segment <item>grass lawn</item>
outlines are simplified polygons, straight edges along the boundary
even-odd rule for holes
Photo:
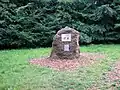
[[[105,83],[104,74],[104,73],[110,70],[111,70],[111,65],[118,60],[120,60],[119,55],[120,57],[120,45],[92,45],[88,46],[81,46],[81,49],[80,47],[81,52],[99,52],[104,54],[108,56],[100,62],[87,67],[83,67],[71,72],[67,71],[56,71],[49,68],[42,67],[35,65],[30,65],[28,61],[33,58],[36,58],[48,56],[50,54],[51,48],[46,48],[30,49],[10,50],[1,50],[0,53],[0,90],[86,90],[93,85],[98,85],[96,86],[100,88],[100,90],[105,90],[109,89],[109,85],[106,81]]]

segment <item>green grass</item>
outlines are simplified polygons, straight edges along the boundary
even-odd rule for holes
[[[98,52],[107,55],[107,57],[99,62],[101,63],[94,64],[88,67],[82,67],[74,71],[69,72],[67,71],[56,71],[49,68],[42,67],[35,65],[30,65],[28,61],[33,58],[37,58],[49,56],[51,49],[52,48],[45,48],[31,49],[11,50],[1,50],[0,53],[0,90],[85,90],[91,86],[95,84],[102,90],[107,90],[107,85],[105,85],[104,75],[103,74],[111,69],[111,65],[118,60],[118,59],[120,55],[120,45],[92,45],[88,46],[81,46],[80,50],[82,51],[80,52]]]

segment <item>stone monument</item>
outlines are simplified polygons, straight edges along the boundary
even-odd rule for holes
[[[80,54],[79,43],[79,39],[80,33],[74,29],[69,27],[64,27],[66,28],[62,28],[62,29],[58,31],[53,40],[52,47],[52,51],[50,57],[50,58],[55,59],[75,59],[79,58]]]

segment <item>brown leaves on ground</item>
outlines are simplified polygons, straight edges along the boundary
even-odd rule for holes
[[[56,59],[53,59],[55,60],[48,58],[38,59],[34,59],[30,61],[31,64],[40,65],[40,66],[52,68],[56,70],[73,70],[79,68],[77,67],[87,66],[92,64],[96,62],[97,60],[95,59],[101,59],[105,57],[104,55],[95,53],[80,53],[80,58],[78,59],[70,60],[66,59],[68,60],[64,59],[62,60],[58,59],[60,60]]]
[[[119,61],[115,63],[113,70],[108,72],[107,75],[108,79],[111,81],[113,81],[120,80],[120,61]]]
[[[108,88],[107,90],[119,90],[120,88],[120,60],[118,61],[113,65],[112,70],[106,73],[105,75],[108,85],[107,89]]]

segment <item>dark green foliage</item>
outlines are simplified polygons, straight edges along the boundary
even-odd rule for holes
[[[47,47],[52,45],[52,40],[56,32],[62,28],[66,26],[68,26],[74,28],[80,32],[80,42],[81,44],[100,43],[115,43],[120,41],[120,10],[119,1],[107,0],[88,0],[90,1],[84,0],[63,1],[57,0],[0,0],[0,49],[11,48],[21,48],[25,47],[29,48],[42,47]]]

